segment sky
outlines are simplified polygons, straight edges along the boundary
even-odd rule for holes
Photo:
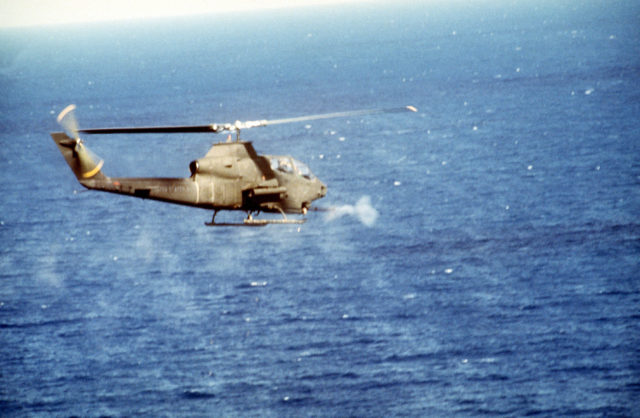
[[[285,8],[327,4],[361,2],[366,0],[24,0],[23,0],[0,0],[0,28],[48,25],[55,24],[152,18],[226,12],[252,11],[262,9]]]

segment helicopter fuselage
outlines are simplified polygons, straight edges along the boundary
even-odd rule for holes
[[[249,213],[253,212],[306,213],[314,200],[321,198],[326,194],[326,186],[310,172],[307,166],[288,156],[266,156],[258,155],[250,142],[241,141],[214,144],[204,157],[190,163],[191,176],[186,178],[111,178],[102,173],[102,160],[96,162],[96,158],[87,148],[81,140],[75,140],[62,133],[52,133],[52,137],[80,183],[89,189],[215,210],[240,210]]]

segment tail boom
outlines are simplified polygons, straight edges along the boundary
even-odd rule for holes
[[[51,135],[67,163],[75,175],[80,184],[89,189],[147,199],[156,200],[190,206],[210,208],[212,202],[206,201],[200,201],[200,192],[198,184],[188,178],[111,178],[102,173],[104,161],[100,159],[83,144],[81,140],[72,139],[64,133],[52,133]]]

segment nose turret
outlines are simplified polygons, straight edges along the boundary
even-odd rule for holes
[[[325,196],[327,192],[327,188],[325,184],[322,182],[318,180],[319,186],[318,197],[315,199],[317,199],[321,198]]]

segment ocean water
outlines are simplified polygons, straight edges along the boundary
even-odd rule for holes
[[[0,32],[0,310],[0,416],[421,416],[534,415],[639,416],[640,388],[640,6],[633,1],[539,2],[496,1],[475,3],[376,3],[148,21],[4,30]],[[330,191],[317,205],[336,211],[310,213],[306,225],[208,229],[209,211],[82,190],[49,137],[59,111],[75,102],[81,126],[197,124],[286,117],[346,110],[415,105],[420,112],[317,121],[242,131],[260,153],[289,154],[307,163]],[[188,176],[188,162],[202,156],[219,137],[204,135],[119,136],[87,138],[88,146],[105,159],[104,173],[114,176]],[[220,214],[236,221],[243,214]]]

